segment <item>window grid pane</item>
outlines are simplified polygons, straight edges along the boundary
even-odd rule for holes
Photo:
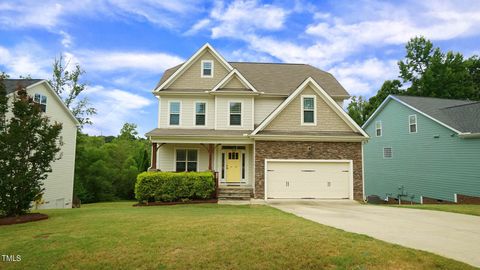
[[[196,125],[205,125],[205,115],[196,115]]]
[[[241,112],[241,103],[239,102],[233,102],[231,103],[230,104],[230,111],[231,115],[233,113],[240,114]]]
[[[314,123],[314,112],[312,111],[304,111],[304,123]]]
[[[196,103],[196,113],[199,114],[205,114],[205,112],[206,104],[202,102],[203,103]]]
[[[178,114],[170,114],[170,125],[179,125],[179,123],[180,115]]]
[[[314,99],[312,98],[304,98],[304,110],[314,110]]]
[[[241,115],[237,114],[231,114],[230,117],[230,125],[236,125],[240,126],[241,124]]]

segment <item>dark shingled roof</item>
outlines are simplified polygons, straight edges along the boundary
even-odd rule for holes
[[[5,79],[4,81],[3,79],[4,86],[5,84],[7,95],[16,91],[18,86],[20,85],[24,87],[27,87],[31,85],[39,82],[43,80],[41,79]]]
[[[427,97],[404,96],[393,96],[402,101],[445,124],[461,132],[468,133],[468,132],[475,133],[480,132],[480,102],[476,101],[433,98]]]
[[[243,62],[228,62],[237,70],[260,92],[264,92],[268,94],[276,94],[289,95],[304,81],[310,76],[328,93],[332,96],[349,96],[348,92],[342,86],[330,73],[323,71],[310,65],[304,64],[269,63]],[[177,70],[183,65],[181,64],[165,71],[161,79],[155,88],[156,89],[164,82]]]

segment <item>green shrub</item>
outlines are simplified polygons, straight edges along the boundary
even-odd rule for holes
[[[179,173],[171,172],[145,172],[138,175],[135,187],[135,196],[138,201],[161,201],[165,202],[190,200],[199,199],[212,199],[215,188],[214,175],[210,172],[183,172]]]

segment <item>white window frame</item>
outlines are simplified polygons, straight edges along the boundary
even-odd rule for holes
[[[201,67],[200,74],[202,78],[213,78],[214,72],[214,61],[212,60],[202,60],[201,63]],[[204,63],[210,63],[211,65],[211,75],[204,75]]]
[[[392,159],[393,157],[393,147],[383,147],[383,153],[382,151],[383,159]],[[386,149],[389,148],[391,153],[391,157],[386,157],[385,154],[385,149]]]
[[[375,124],[375,136],[378,137],[382,137],[383,135],[383,126],[382,121],[376,121]],[[377,124],[381,125],[380,126],[380,128],[377,128]],[[377,131],[380,130],[380,135],[378,135]]]
[[[408,119],[408,129],[409,133],[417,133],[418,131],[418,119],[416,114],[412,114],[414,115],[409,115],[407,121]],[[414,116],[415,120],[414,124],[411,124],[410,121],[410,117]],[[412,132],[411,130],[411,126],[414,125],[415,125],[415,132]]]
[[[233,127],[242,128],[244,125],[244,105],[243,101],[230,100],[229,102],[228,100],[228,109],[227,107],[228,113],[228,125],[229,127]],[[241,104],[240,119],[241,122],[240,125],[231,125],[230,118],[231,113],[230,111],[231,103],[239,103]]]
[[[177,127],[181,126],[182,122],[182,102],[179,100],[172,100],[168,102],[168,126],[173,127]],[[177,125],[172,125],[170,120],[171,116],[171,104],[173,103],[179,103],[179,124]]]
[[[173,163],[174,161],[173,167],[173,171],[176,172],[177,154],[177,150],[187,150],[186,163],[186,169],[188,168],[188,150],[196,150],[197,152],[197,165],[196,172],[199,172],[200,162],[200,148],[176,147],[174,149],[174,158]],[[184,171],[186,172],[188,171]]]
[[[317,124],[317,107],[316,96],[314,95],[301,95],[301,125],[304,126],[316,126]],[[314,116],[314,120],[313,123],[305,123],[304,120],[304,99],[306,98],[313,98],[314,103],[313,112]]]
[[[47,108],[48,98],[47,96],[40,93],[34,93],[34,102],[39,104],[41,108],[41,105],[44,105],[45,107],[45,111],[43,112],[47,112]],[[35,99],[38,94],[39,98],[39,102],[36,102]],[[42,98],[44,97],[45,99],[45,103],[42,103]]]
[[[207,125],[207,105],[208,107],[207,101],[199,100],[198,100],[194,102],[193,115],[194,115],[193,120],[193,126],[200,127],[206,127]],[[205,124],[203,125],[197,125],[196,120],[197,113],[196,111],[196,107],[198,103],[204,103],[205,105],[205,114],[204,112],[205,118]]]

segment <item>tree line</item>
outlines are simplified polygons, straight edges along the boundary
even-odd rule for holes
[[[439,47],[435,47],[431,41],[423,37],[414,37],[405,46],[406,53],[404,59],[398,61],[399,72],[398,79],[386,80],[375,95],[367,99],[361,96],[353,96],[351,102],[347,107],[348,113],[359,125],[363,125],[366,121],[380,105],[388,95],[406,95],[441,98],[456,99],[480,100],[480,58],[476,55],[466,58],[461,53],[449,51],[444,53]]]

